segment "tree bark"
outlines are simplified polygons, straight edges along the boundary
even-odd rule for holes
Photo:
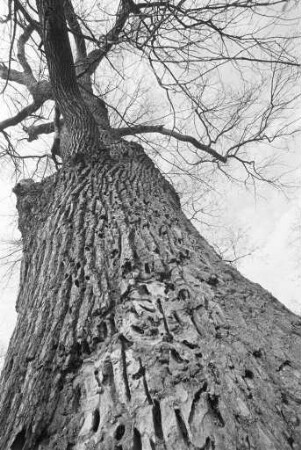
[[[129,151],[117,160],[101,157],[92,163],[83,157],[41,183],[25,181],[16,186],[17,205],[24,246],[19,295],[17,303],[18,321],[11,341],[1,379],[0,416],[0,448],[16,450],[93,450],[197,450],[283,450],[300,449],[301,377],[301,321],[261,287],[245,279],[232,267],[223,262],[182,213],[177,194],[137,144],[123,144]]]
[[[43,30],[43,40],[49,73],[49,75],[54,97],[65,120],[65,124],[68,132],[68,145],[64,145],[64,152],[61,156],[64,161],[75,155],[90,152],[90,158],[100,150],[98,128],[92,113],[82,97],[76,77],[75,65],[68,36],[64,3],[58,0],[37,0],[36,2]]]

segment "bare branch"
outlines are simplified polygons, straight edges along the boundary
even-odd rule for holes
[[[54,122],[48,122],[36,126],[32,125],[33,126],[25,127],[24,125],[23,129],[28,135],[28,141],[30,142],[34,140],[38,139],[39,135],[44,134],[49,134],[54,132],[55,130],[54,126]],[[63,125],[63,121],[61,121],[61,126]]]
[[[13,4],[9,3],[9,15],[11,16],[12,20],[12,27],[13,25],[12,33],[9,50],[9,59],[7,75],[4,86],[2,89],[1,94],[4,93],[5,90],[8,85],[10,74],[12,58],[14,42],[15,42],[17,26],[17,8],[15,4],[13,6],[13,13],[12,10],[12,5]]]
[[[4,120],[0,122],[0,132],[1,132],[7,128],[18,124],[29,116],[35,112],[41,107],[44,102],[45,101],[41,99],[40,101],[34,102],[27,106],[19,112],[14,116]]]
[[[60,0],[38,0],[37,4],[40,16],[43,20],[43,38],[49,73],[51,83],[54,97],[65,119],[66,125],[71,137],[70,144],[66,157],[84,151],[85,148],[94,151],[99,147],[99,135],[95,120],[81,96],[75,73],[74,64],[67,28],[63,5]]]
[[[176,139],[179,141],[186,142],[191,144],[195,147],[209,154],[214,158],[224,163],[227,163],[227,158],[217,152],[209,146],[201,143],[191,136],[182,134],[173,130],[167,129],[160,125],[154,126],[148,126],[138,125],[136,126],[116,129],[114,130],[120,137],[129,135],[133,135],[149,133],[157,133],[171,137]]]
[[[76,60],[80,60],[86,58],[87,54],[85,40],[75,12],[72,4],[71,0],[66,0],[64,7],[67,20],[71,31],[73,35],[76,47],[77,54],[76,56]]]
[[[144,134],[151,133],[156,133],[168,136],[178,140],[179,141],[186,142],[192,144],[196,148],[201,150],[209,154],[214,158],[224,163],[227,163],[227,158],[217,152],[209,146],[203,144],[198,141],[193,137],[188,135],[184,135],[178,132],[165,128],[161,125],[157,125],[153,126],[149,125],[138,125],[131,127],[127,127],[112,129],[112,132],[120,137],[132,135]],[[26,127],[23,129],[28,133],[29,137],[29,141],[37,139],[38,135],[43,134],[49,134],[54,132],[54,126],[52,122],[47,123],[36,126]]]
[[[42,37],[42,33],[40,24],[34,19],[31,16],[23,5],[21,1],[19,0],[14,0],[14,4],[15,4],[17,8],[22,14],[27,23],[31,25],[36,32]]]
[[[114,25],[109,32],[105,35],[100,37],[98,44],[101,47],[92,51],[91,51],[83,64],[83,67],[80,76],[86,73],[92,75],[102,60],[108,53],[112,48],[115,45],[119,42],[119,37],[132,11],[133,12],[137,12],[133,0],[121,0],[116,15],[116,21]]]
[[[11,68],[7,67],[4,63],[0,63],[0,78],[6,80],[20,84],[21,84],[27,87],[31,84],[32,79],[29,75]]]
[[[36,82],[35,78],[33,77],[32,70],[27,60],[25,52],[25,46],[32,33],[34,29],[33,25],[29,24],[25,29],[23,33],[20,36],[18,40],[17,49],[17,54],[18,60],[23,69],[24,73],[25,74],[29,77],[31,76],[33,82]]]

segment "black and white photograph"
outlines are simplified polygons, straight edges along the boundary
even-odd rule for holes
[[[0,450],[301,450],[301,1],[293,0],[8,0],[0,2]]]

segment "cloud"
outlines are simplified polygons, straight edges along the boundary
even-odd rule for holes
[[[247,260],[242,261],[239,267],[243,274],[252,280],[259,283],[270,292],[290,309],[301,315],[301,276],[298,265],[297,252],[295,252],[294,244],[291,239],[293,227],[295,223],[296,217],[299,213],[299,200],[290,204],[286,211],[282,213],[274,223],[269,222],[272,226],[271,231],[267,232],[269,228],[265,228],[264,238],[259,251]],[[258,228],[262,230],[262,225],[258,222]],[[258,236],[258,229],[253,234]]]

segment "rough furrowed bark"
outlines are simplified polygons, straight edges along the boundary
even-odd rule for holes
[[[17,309],[19,316],[2,375],[0,410],[0,449],[119,450],[275,450],[300,449],[301,389],[300,385],[301,321],[259,286],[246,280],[233,268],[225,264],[185,218],[174,190],[142,152],[138,151],[137,157],[86,163],[82,161],[70,166],[42,183],[23,182],[15,188],[18,200],[19,224],[23,236],[24,252]]]
[[[36,4],[43,30],[43,40],[53,94],[64,118],[69,135],[69,142],[68,149],[63,157],[66,160],[73,155],[90,152],[90,157],[99,151],[99,137],[97,125],[89,109],[82,98],[76,76],[73,57],[71,49],[65,15],[64,2],[57,0],[37,0]]]

